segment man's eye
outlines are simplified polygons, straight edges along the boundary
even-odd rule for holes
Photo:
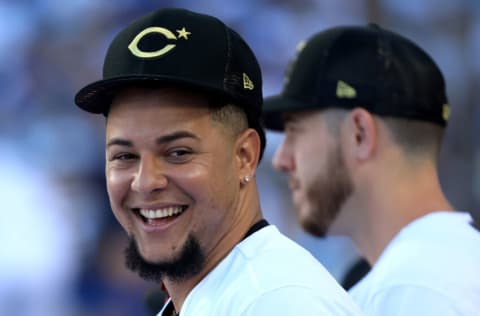
[[[183,148],[178,148],[180,149],[175,149],[168,151],[167,156],[167,158],[170,162],[175,163],[182,163],[187,161],[190,159],[192,152],[191,150]]]
[[[181,157],[190,154],[191,152],[185,149],[178,149],[169,152],[169,156],[174,157]]]
[[[284,128],[285,132],[293,133],[295,131],[295,127],[292,123],[288,123],[283,126],[285,126]]]
[[[136,156],[134,154],[128,153],[120,153],[115,155],[114,155],[111,160],[116,160],[125,161],[135,159]]]

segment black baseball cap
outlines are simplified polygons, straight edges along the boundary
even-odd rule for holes
[[[231,102],[244,109],[251,127],[257,130],[262,142],[262,152],[265,145],[265,137],[260,118],[263,100],[261,71],[257,60],[251,49],[241,36],[218,19],[210,15],[196,13],[185,9],[171,8],[164,8],[152,12],[136,20],[125,28],[114,38],[109,47],[103,64],[103,78],[82,88],[75,96],[75,104],[85,111],[107,115],[114,96],[128,85],[173,85],[201,91],[225,101]]]
[[[314,35],[308,41],[299,43],[297,57],[290,65],[286,75],[282,94],[267,98],[264,103],[264,124],[268,129],[283,130],[282,113],[335,107],[349,109],[360,107],[380,116],[387,116],[426,121],[445,126],[449,115],[449,107],[446,94],[444,78],[440,70],[433,60],[425,51],[410,40],[396,33],[382,28],[375,24],[365,26],[341,26],[328,29]]]

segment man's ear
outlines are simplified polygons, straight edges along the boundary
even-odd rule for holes
[[[260,138],[257,132],[254,129],[250,128],[243,132],[238,138],[236,142],[236,157],[238,164],[239,175],[242,180],[247,176],[253,178],[257,167],[260,154]]]
[[[374,154],[378,144],[377,129],[375,118],[370,112],[362,108],[355,108],[350,112],[349,119],[349,131],[350,143],[353,144],[353,148],[352,152],[357,161],[364,161],[372,157]]]

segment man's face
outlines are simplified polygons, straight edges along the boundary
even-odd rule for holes
[[[325,112],[317,111],[309,111],[286,115],[285,124],[285,139],[278,149],[273,159],[273,164],[276,169],[289,175],[289,185],[292,192],[293,203],[298,213],[300,223],[307,232],[317,236],[325,236],[332,223],[337,217],[345,200],[349,197],[352,191],[352,184],[340,150],[339,135],[335,135],[327,126]]]
[[[192,241],[196,242],[203,253],[201,257],[207,257],[217,252],[216,246],[221,238],[226,235],[235,220],[235,216],[231,213],[238,201],[239,187],[234,161],[234,140],[218,122],[214,122],[210,119],[206,98],[172,89],[156,90],[146,90],[134,89],[120,95],[114,101],[108,116],[106,132],[106,175],[108,192],[112,209],[117,219],[136,244],[140,255],[146,262],[158,264],[174,264]]]

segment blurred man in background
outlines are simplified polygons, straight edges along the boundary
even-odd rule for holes
[[[281,95],[267,99],[265,106],[265,121],[268,128],[285,131],[285,138],[273,159],[274,168],[287,173],[300,223],[309,233],[319,236],[342,234],[349,236],[372,267],[367,276],[351,290],[351,294],[367,315],[478,315],[480,308],[480,280],[476,277],[480,260],[480,234],[469,213],[456,211],[444,195],[438,179],[437,164],[442,139],[450,112],[442,73],[425,51],[406,38],[374,25],[363,27],[336,27],[320,32],[299,46],[299,54],[287,73],[285,86]]]

